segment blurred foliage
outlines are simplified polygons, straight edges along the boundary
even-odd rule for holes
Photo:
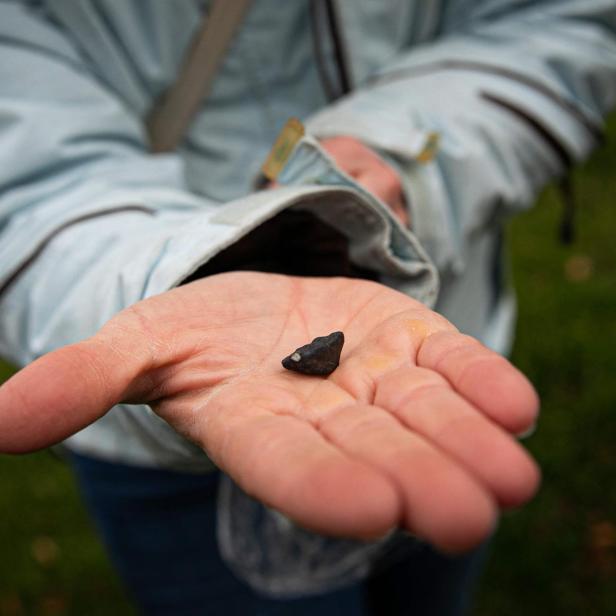
[[[80,501],[68,467],[48,451],[16,458],[0,456],[0,542],[2,557],[0,561],[0,616],[66,616],[127,616],[133,613],[95,535],[94,530]]]
[[[533,381],[542,399],[542,413],[537,432],[525,443],[540,463],[543,473],[543,485],[536,499],[524,509],[504,516],[478,599],[476,613],[482,616],[535,615],[550,613],[586,616],[616,614],[616,378],[616,144],[616,115],[611,116],[608,128],[609,142],[574,174],[577,204],[576,240],[572,246],[561,245],[556,238],[562,210],[558,191],[551,187],[543,194],[537,207],[513,220],[509,233],[514,278],[519,300],[519,321],[513,360]]]
[[[516,218],[509,232],[513,275],[519,296],[519,324],[513,360],[534,381],[542,398],[543,411],[537,432],[525,442],[543,467],[543,486],[537,498],[524,509],[504,515],[474,612],[479,616],[543,615],[551,612],[566,615],[602,616],[616,613],[616,420],[616,316],[616,115],[609,122],[611,141],[574,175],[577,195],[577,238],[573,246],[563,246],[556,238],[562,208],[556,189],[547,189],[534,209]],[[128,615],[133,613],[103,553],[72,482],[69,470],[48,452],[17,458],[0,456],[0,546],[0,616]],[[11,369],[0,364],[0,381]]]

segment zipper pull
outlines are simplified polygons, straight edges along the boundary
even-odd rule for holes
[[[559,231],[559,238],[562,244],[567,245],[571,245],[575,239],[575,218],[576,202],[574,188],[572,178],[570,172],[558,183],[558,188],[560,193],[562,205],[562,213]]]

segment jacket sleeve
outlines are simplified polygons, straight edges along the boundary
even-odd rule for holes
[[[214,229],[208,219],[216,204],[191,194],[185,189],[181,163],[175,155],[149,156],[140,119],[87,70],[77,50],[56,29],[15,3],[2,3],[0,10],[0,227],[0,354],[22,365],[52,348],[92,334],[111,315],[144,296],[170,288],[205,259],[210,247],[225,241],[225,229]]]
[[[415,232],[440,271],[463,268],[464,245],[473,233],[496,218],[530,206],[539,190],[549,179],[565,174],[572,164],[583,159],[602,138],[602,118],[616,102],[616,2],[612,0],[539,0],[533,3],[513,0],[446,1],[438,36],[422,45],[401,53],[357,90],[318,113],[307,122],[308,129],[318,138],[340,134],[352,135],[388,155],[403,174]],[[417,161],[425,158],[436,135],[438,142],[436,157],[429,163]]]
[[[411,294],[428,302],[436,299],[437,274],[413,236],[393,220],[387,209],[336,169],[317,143],[307,137],[298,144],[285,168],[289,186],[251,194],[231,202],[218,203],[191,192],[185,182],[182,158],[176,154],[150,155],[140,117],[144,111],[129,107],[94,71],[58,25],[37,15],[35,2],[28,10],[18,3],[1,2],[0,15],[0,355],[20,366],[51,350],[92,335],[115,313],[144,298],[166,291],[194,274],[201,266],[285,208],[305,208],[346,235],[353,261],[407,281]],[[123,405],[71,439],[70,446],[131,463],[193,469],[209,468],[211,464],[199,449],[185,441],[147,408],[137,405]]]
[[[181,157],[174,154],[150,155],[139,111],[130,108],[99,79],[59,27],[17,3],[1,3],[0,8],[0,234],[0,355],[21,366],[51,349],[89,336],[114,314],[137,301],[177,285],[211,257],[281,210],[333,189],[306,185],[252,194],[231,203],[218,203],[190,192],[186,185]],[[344,199],[367,202],[347,187]]]

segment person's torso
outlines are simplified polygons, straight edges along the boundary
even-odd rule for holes
[[[200,108],[181,146],[181,153],[186,163],[187,182],[192,190],[222,202],[249,193],[253,181],[278,132],[290,116],[305,118],[329,102],[324,80],[338,91],[340,68],[335,51],[335,37],[341,42],[352,87],[360,87],[402,49],[421,44],[435,36],[443,20],[445,0],[358,0],[329,2],[338,19],[328,20],[327,0],[294,0],[290,2],[275,0],[254,0],[216,75],[211,92]],[[95,75],[134,113],[144,118],[155,101],[176,78],[184,57],[207,14],[212,1],[124,0],[95,0],[65,1],[49,0],[36,5],[68,36]]]

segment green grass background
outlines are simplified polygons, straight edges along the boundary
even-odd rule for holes
[[[574,174],[578,199],[577,242],[566,248],[555,239],[562,209],[555,189],[547,188],[536,207],[515,219],[509,229],[513,274],[519,294],[519,324],[513,360],[536,384],[542,399],[542,414],[537,433],[525,442],[543,468],[543,487],[531,505],[503,517],[473,613],[481,616],[538,615],[547,613],[590,616],[616,614],[616,325],[616,114],[608,124],[608,143]],[[0,455],[0,616],[44,615],[121,616],[133,614],[96,538],[66,467],[47,452],[16,458]],[[11,372],[7,366],[0,364],[0,381]]]

